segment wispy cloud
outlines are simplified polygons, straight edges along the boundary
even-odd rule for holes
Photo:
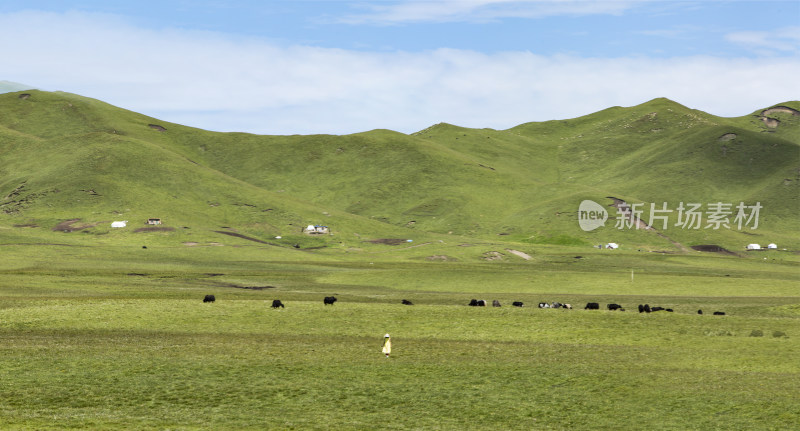
[[[384,25],[420,22],[444,22],[467,21],[471,22],[490,21],[503,18],[538,18],[561,15],[619,14],[636,5],[637,1],[540,0],[407,0],[401,1],[382,2],[378,4],[362,5],[361,11],[341,18],[342,22],[353,24],[369,24]]]
[[[762,54],[789,53],[800,53],[800,26],[775,29],[772,31],[748,31],[734,32],[726,35],[726,40]]]
[[[712,57],[642,58],[585,58],[570,56],[543,56],[528,52],[482,53],[466,50],[441,49],[423,52],[368,52],[301,46],[282,46],[260,39],[244,39],[222,34],[171,30],[145,30],[108,15],[27,13],[0,16],[0,47],[5,59],[0,65],[0,78],[25,83],[47,90],[61,90],[88,96],[161,119],[211,130],[272,134],[351,133],[382,127],[409,133],[442,121],[469,127],[507,128],[524,122],[571,118],[616,105],[631,106],[656,97],[667,97],[694,108],[725,116],[738,116],[800,95],[800,81],[787,79],[778,87],[763,77],[796,77],[800,72],[800,59],[795,57],[748,59],[729,59]]]

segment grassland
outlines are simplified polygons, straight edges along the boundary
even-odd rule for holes
[[[586,247],[548,246],[532,260],[483,261],[482,256],[497,244],[479,243],[463,248],[458,261],[430,262],[418,257],[428,253],[455,254],[447,243],[404,249],[383,245],[361,252],[360,258],[338,259],[261,244],[195,246],[81,245],[81,234],[51,233],[63,237],[61,244],[3,244],[0,314],[0,416],[6,429],[640,429],[791,429],[800,417],[796,402],[800,337],[799,259],[796,254],[769,251],[755,256],[675,255],[597,250]],[[626,312],[582,310],[587,301],[622,303]],[[383,333],[393,334],[394,352],[389,360],[379,352]],[[503,308],[465,306],[472,297],[501,300]],[[637,313],[640,302],[674,308],[675,313]],[[572,302],[574,310],[536,308],[538,301]],[[340,299],[334,306],[322,305],[322,297],[333,294]],[[270,309],[272,298],[284,301],[286,309]],[[204,294],[216,294],[216,303],[202,304]],[[526,302],[523,308],[509,306],[514,300]],[[400,299],[412,299],[414,306],[400,305]],[[710,315],[720,309],[726,316]]]
[[[1,429],[371,429],[736,429],[793,430],[799,421],[800,261],[797,116],[779,112],[780,126],[768,130],[757,113],[737,119],[717,118],[661,98],[633,108],[614,108],[577,119],[522,125],[506,131],[466,129],[443,123],[409,136],[382,130],[347,136],[263,136],[212,133],[163,122],[75,95],[29,91],[30,98],[0,94],[0,405]],[[583,198],[605,203],[609,195],[635,202],[762,202],[764,209],[758,230],[669,229],[661,234],[642,230],[579,230],[575,209]],[[331,225],[332,235],[306,236],[299,230],[310,222]],[[583,310],[587,302],[623,304],[627,311]],[[743,244],[777,242],[780,250],[746,252]],[[699,244],[721,245],[734,253],[705,253],[687,248]],[[381,355],[381,340],[388,331],[395,342],[391,359]],[[467,307],[471,298],[502,301],[503,307]],[[164,230],[140,230],[148,217],[162,217]],[[638,303],[672,308],[674,312],[638,313]],[[537,302],[573,303],[573,309],[538,309]],[[610,240],[624,245],[618,251],[592,247]],[[130,220],[127,228],[110,229],[111,220]],[[321,303],[330,294],[340,299],[333,307]],[[285,309],[270,309],[272,299],[282,299]],[[201,302],[207,293],[216,295],[215,303]]]

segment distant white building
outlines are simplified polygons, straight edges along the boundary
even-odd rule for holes
[[[327,226],[315,225],[308,225],[303,231],[304,233],[309,234],[325,234],[329,233],[329,229]]]
[[[754,243],[752,244],[748,244],[746,247],[747,250],[761,250],[761,246],[758,244]]]

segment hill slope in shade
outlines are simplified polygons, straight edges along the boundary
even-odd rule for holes
[[[507,130],[470,129],[442,123],[410,135],[380,129],[352,135],[272,136],[210,132],[165,122],[72,94],[28,91],[30,98],[19,98],[20,93],[0,94],[0,211],[0,224],[51,227],[64,220],[77,218],[103,226],[112,219],[126,219],[139,224],[149,217],[161,217],[172,226],[206,232],[230,229],[261,239],[298,231],[307,224],[330,224],[340,240],[347,238],[442,238],[458,236],[494,241],[586,245],[615,241],[650,249],[681,250],[696,244],[717,244],[737,250],[748,242],[775,243],[800,249],[797,214],[800,209],[800,102],[787,102],[737,118],[720,118],[661,98],[630,108],[616,107],[575,119],[524,124]],[[762,206],[758,229],[683,229],[675,226],[679,203],[709,203],[741,204]],[[670,226],[659,231],[614,228],[616,212],[609,197],[642,204],[647,222],[651,203],[670,208]],[[578,227],[577,207],[586,198],[607,206],[610,217],[605,227],[586,233]]]

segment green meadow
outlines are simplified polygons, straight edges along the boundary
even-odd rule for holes
[[[469,129],[442,123],[408,136],[383,129],[347,136],[265,136],[214,133],[163,122],[73,94],[34,92],[0,94],[0,408],[0,430],[121,429],[219,430],[268,429],[596,430],[685,429],[790,430],[800,424],[800,218],[800,111],[800,102],[787,102],[768,114],[778,119],[778,128],[767,126],[762,109],[741,118],[719,118],[660,98],[632,108],[615,107],[577,119],[525,124],[507,130]],[[763,206],[758,228],[676,228],[674,212],[668,229],[615,229],[613,198],[640,204],[725,203]],[[581,231],[576,207],[583,200],[594,200],[610,212],[605,228]],[[330,226],[328,235],[309,235],[301,232],[309,223]],[[380,351],[384,334],[391,334],[394,349],[388,359]],[[469,307],[470,299],[498,300],[502,307]],[[748,243],[778,243],[778,249],[746,251]],[[538,308],[539,302],[572,304],[572,309]],[[638,304],[673,309],[640,314]],[[617,250],[595,248],[610,241],[621,244]],[[335,305],[323,305],[325,296],[337,296]],[[599,302],[600,310],[584,310],[588,302]],[[153,217],[163,220],[160,226],[144,225]],[[128,226],[113,229],[110,222],[124,220]],[[608,311],[613,302],[626,310]],[[271,308],[274,298],[286,308]]]
[[[5,244],[0,249],[12,257],[1,264],[0,340],[0,415],[4,429],[643,429],[792,429],[800,418],[797,402],[800,346],[800,259],[795,253],[767,252],[754,256],[675,255],[559,247],[533,260],[482,261],[480,251],[494,249],[494,244],[474,244],[474,258],[451,262],[418,261],[418,249],[400,250],[386,244],[367,253],[369,261],[298,258],[267,245],[163,246],[89,246],[65,242],[61,245]],[[638,303],[671,307],[675,312],[638,313]],[[388,360],[381,353],[382,336],[391,333],[394,351]],[[467,307],[471,298],[501,301],[501,307]],[[571,302],[573,309],[539,309],[537,302]],[[623,304],[627,311],[606,311],[605,303]],[[587,302],[601,302],[601,311],[583,310]],[[449,252],[447,244],[429,244],[438,253]],[[335,305],[323,305],[323,296],[336,295]],[[272,299],[281,299],[286,308],[271,309]],[[205,294],[215,294],[215,303],[202,303]],[[525,307],[511,307],[511,301],[524,301]],[[400,305],[401,298],[413,301],[413,306]]]

